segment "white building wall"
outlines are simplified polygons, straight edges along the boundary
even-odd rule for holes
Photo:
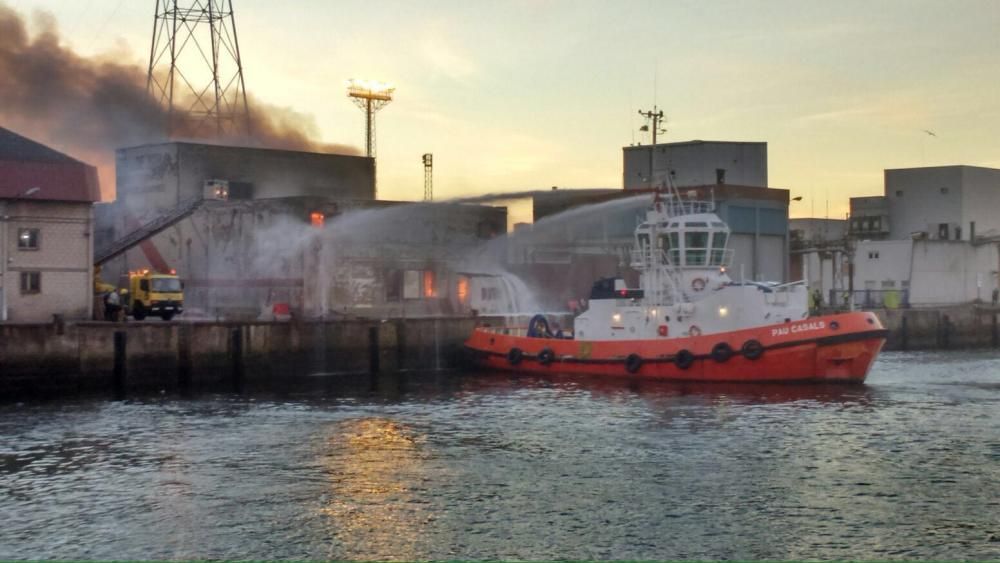
[[[962,201],[963,191],[961,167],[956,166],[885,170],[885,194],[889,209],[890,234],[889,239],[909,239],[914,232],[926,232],[930,238],[938,238],[938,226],[943,223],[949,224],[949,239],[954,239],[954,227],[963,225]],[[962,236],[968,237],[963,227]]]
[[[650,187],[650,150],[653,151],[653,169],[652,180],[654,188],[664,182],[668,175],[676,187],[711,185],[718,183],[758,187],[768,187],[767,166],[767,144],[758,142],[727,142],[691,141],[624,148],[624,189],[645,189]],[[725,170],[724,182],[717,182],[717,169]]]
[[[908,285],[910,278],[910,265],[913,240],[889,240],[885,241],[859,241],[856,246],[854,262],[854,290],[872,289],[874,290],[903,289]]]
[[[54,315],[61,315],[66,319],[89,319],[92,313],[93,274],[92,263],[92,204],[80,203],[20,200],[0,203],[0,227],[3,231],[0,240],[0,270],[1,286],[0,309],[6,308],[6,320],[12,322],[51,322]],[[18,244],[19,229],[39,229],[39,242],[37,250],[19,249]],[[27,272],[38,272],[40,276],[40,291],[36,293],[22,292],[21,275]]]
[[[997,246],[992,244],[976,245],[960,241],[913,241],[913,273],[910,290],[910,301],[913,306],[920,306],[965,303],[976,300],[989,301],[993,290],[997,285]]]
[[[966,166],[961,166],[962,184],[962,217],[963,239],[967,240],[972,236],[971,223],[975,222],[975,236],[1000,236],[1000,170],[996,169]]]

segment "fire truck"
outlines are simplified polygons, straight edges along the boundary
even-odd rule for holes
[[[158,316],[165,321],[171,320],[174,316],[183,312],[183,286],[174,269],[165,274],[145,269],[129,273],[128,288],[128,293],[124,303],[127,313],[137,320],[142,320],[149,316]]]

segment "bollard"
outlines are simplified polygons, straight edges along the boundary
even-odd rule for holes
[[[992,316],[992,324],[991,343],[994,348],[998,347],[1000,344],[1000,333],[998,333],[998,313],[994,312]]]
[[[243,349],[243,345],[242,332],[241,328],[236,328],[231,330],[230,350],[232,373],[232,377],[233,391],[241,392],[244,374]]]
[[[402,371],[406,365],[407,350],[406,331],[406,320],[401,320],[396,322],[397,338],[396,346],[397,354],[397,370]]]
[[[901,340],[900,345],[900,349],[904,351],[908,350],[908,318],[906,312],[903,312],[901,316],[900,336]]]
[[[116,399],[120,400],[124,399],[126,394],[127,374],[126,354],[127,352],[127,333],[124,331],[114,331],[114,358],[113,381],[114,391]]]
[[[943,315],[942,322],[942,347],[947,350],[950,346],[950,319],[948,315]]]
[[[192,328],[191,324],[181,324],[178,328],[178,387],[183,391],[189,391],[192,381],[192,365],[191,350]]]
[[[379,373],[380,369],[379,360],[379,331],[377,326],[369,327],[369,373],[374,375]]]

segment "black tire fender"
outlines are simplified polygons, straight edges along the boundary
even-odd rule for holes
[[[729,360],[733,353],[732,347],[727,342],[720,342],[714,346],[711,352],[711,356],[717,363],[723,363]]]
[[[764,354],[764,346],[757,340],[752,339],[746,341],[741,348],[742,355],[749,360],[757,360]]]
[[[675,354],[674,362],[677,367],[683,370],[690,368],[695,359],[694,354],[690,351],[686,349],[682,349]]]
[[[633,353],[628,356],[625,361],[625,366],[627,371],[632,374],[637,373],[641,368],[643,364],[643,358],[637,354]]]
[[[523,357],[523,352],[520,348],[514,347],[508,351],[507,355],[507,359],[510,364],[516,366],[522,361]]]
[[[549,365],[554,361],[555,357],[553,350],[547,347],[541,350],[538,354],[537,359],[540,364],[545,365]]]

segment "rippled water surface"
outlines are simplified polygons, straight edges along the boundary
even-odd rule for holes
[[[0,558],[174,559],[179,558],[505,559],[892,558],[1000,558],[1000,354],[967,353],[885,353],[863,387],[771,386],[698,386],[481,374],[413,375],[348,386],[334,378],[294,392],[141,398],[120,402],[99,399],[0,405]]]

